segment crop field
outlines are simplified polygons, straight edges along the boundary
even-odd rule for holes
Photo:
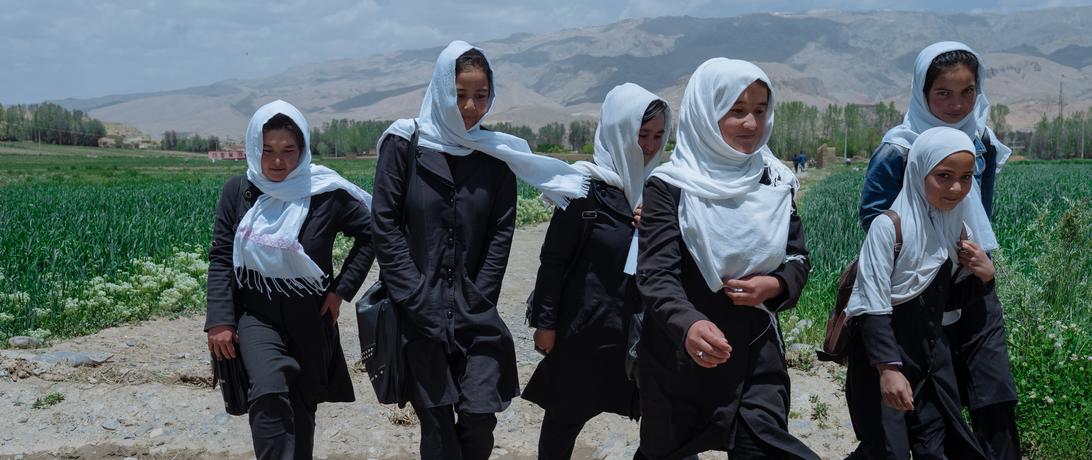
[[[90,333],[121,322],[144,319],[154,315],[198,311],[204,307],[207,254],[214,212],[222,184],[231,176],[245,173],[245,162],[211,162],[203,155],[106,149],[0,144],[0,231],[0,339],[4,345],[11,335],[29,335],[44,339]],[[322,160],[318,160],[366,189],[371,189],[376,160]],[[536,200],[534,190],[521,182],[519,216],[520,223],[546,220],[549,211]]]
[[[1001,247],[997,254],[997,288],[1006,316],[1010,355],[1021,400],[1017,407],[1022,441],[1033,458],[1088,458],[1092,453],[1092,436],[1086,426],[1092,418],[1092,389],[1087,382],[1092,365],[1092,244],[1092,162],[1022,162],[1008,165],[998,177],[994,207],[994,225]],[[800,201],[800,209],[814,268],[798,308],[784,322],[787,340],[810,344],[820,343],[826,317],[833,300],[837,279],[842,268],[857,255],[864,237],[857,214],[863,171],[846,170],[810,186]]]

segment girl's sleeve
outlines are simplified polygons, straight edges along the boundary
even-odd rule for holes
[[[860,252],[856,281],[846,311],[847,316],[855,320],[871,365],[895,363],[902,362],[902,353],[896,339],[892,325],[891,281],[894,265],[895,228],[892,221],[884,214],[874,220]]]
[[[786,245],[786,261],[769,275],[778,279],[783,289],[779,295],[766,301],[765,305],[774,312],[790,309],[796,306],[804,287],[808,280],[811,268],[808,250],[806,246],[804,227],[794,204],[790,220],[789,236]]]
[[[342,266],[337,278],[332,284],[334,292],[346,301],[351,301],[363,283],[374,261],[374,253],[372,241],[372,226],[371,215],[365,204],[357,200],[346,192],[340,190],[337,194],[343,211],[341,214],[340,231],[347,236],[353,238],[354,242]]]
[[[209,262],[207,288],[207,310],[204,330],[207,331],[213,327],[228,325],[234,327],[236,323],[234,296],[235,290],[235,274],[233,268],[234,227],[238,221],[237,205],[241,195],[240,188],[244,182],[240,176],[228,180],[222,188],[214,220],[212,240],[208,256]]]
[[[678,204],[668,185],[658,178],[652,178],[647,182],[643,197],[642,217],[639,226],[639,248],[637,282],[647,313],[664,329],[669,337],[682,349],[689,328],[698,320],[708,320],[689,300],[682,283],[682,251],[686,250],[682,239],[678,221]]]
[[[540,264],[537,274],[533,298],[528,318],[529,325],[536,328],[555,329],[560,310],[563,306],[561,300],[567,270],[574,258],[578,256],[575,252],[579,246],[582,235],[582,225],[581,218],[586,199],[573,200],[566,209],[555,208],[539,256]]]

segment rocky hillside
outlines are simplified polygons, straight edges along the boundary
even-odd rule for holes
[[[642,85],[678,104],[689,73],[709,57],[723,56],[757,61],[774,79],[781,100],[798,100],[821,106],[831,103],[894,101],[905,106],[913,61],[919,49],[937,40],[962,40],[984,55],[988,69],[986,89],[992,101],[1012,107],[1008,122],[1017,128],[1028,127],[1045,114],[1056,115],[1059,85],[1063,80],[1067,111],[1088,109],[1092,99],[1092,7],[1047,9],[1007,14],[949,14],[914,12],[854,12],[824,11],[796,14],[761,14],[724,18],[666,17],[624,21],[613,24],[534,35],[517,35],[481,44],[494,62],[500,85],[491,120],[539,126],[547,122],[596,117],[600,101],[611,87],[628,80]],[[240,138],[255,107],[279,97],[297,104],[315,124],[334,118],[385,119],[415,115],[440,47],[303,66],[264,79],[223,81],[206,86],[171,91],[58,101],[67,107],[87,110],[100,120],[130,124],[154,136],[168,129]]]

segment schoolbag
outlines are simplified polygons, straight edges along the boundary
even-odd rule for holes
[[[849,344],[857,332],[851,319],[846,316],[845,309],[851,295],[856,280],[858,268],[858,259],[854,259],[842,271],[837,285],[836,298],[835,304],[829,314],[822,348],[816,350],[817,360],[845,364],[848,358]],[[898,259],[902,246],[901,220],[897,213],[891,210],[886,210],[882,213],[889,217],[894,225],[895,233],[894,260]]]

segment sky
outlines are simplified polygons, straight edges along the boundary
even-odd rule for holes
[[[443,46],[457,38],[474,43],[507,37],[516,33],[537,33],[610,23],[624,19],[673,15],[720,17],[762,12],[796,12],[818,9],[863,10],[888,9],[948,12],[1007,12],[1043,7],[1089,5],[1092,0],[911,0],[896,2],[865,0],[771,0],[763,2],[731,0],[540,0],[431,1],[417,0],[167,0],[0,0],[0,104],[32,103],[50,100],[169,90],[203,85],[229,79],[248,79],[273,75],[298,65],[347,58],[358,58],[400,50]]]

